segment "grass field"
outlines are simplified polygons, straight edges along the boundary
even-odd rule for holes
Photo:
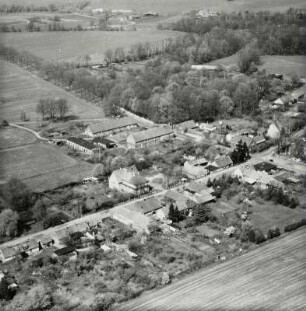
[[[114,49],[121,47],[128,49],[135,44],[149,42],[152,44],[161,42],[163,39],[180,35],[180,33],[171,31],[151,30],[149,31],[136,31],[114,32],[108,31],[104,32],[100,31],[68,32],[52,32],[30,33],[6,33],[2,35],[2,44],[13,47],[20,51],[28,51],[46,60],[76,60],[84,58],[85,55],[99,55],[103,56],[107,49]]]
[[[296,74],[301,77],[306,77],[306,56],[298,55],[292,56],[288,56],[275,55],[271,56],[261,56],[261,64],[258,69],[264,69],[268,72],[273,73],[288,74],[286,75]],[[237,58],[236,54],[231,56],[216,60],[210,63],[214,65],[219,65],[218,64],[227,66],[233,64],[237,64]]]
[[[33,143],[36,141],[36,137],[28,131],[13,127],[5,127],[0,129],[0,149],[4,149],[11,148]]]
[[[151,293],[145,294],[140,298],[128,303],[123,304],[121,308],[115,310],[143,311],[164,310],[187,311],[198,311],[202,310],[209,311],[260,311],[301,311],[306,309],[306,301],[305,297],[306,287],[306,264],[305,260],[306,250],[306,228],[304,228],[241,256],[210,268],[201,270],[190,276],[162,289]]]
[[[284,227],[289,224],[299,221],[304,218],[306,218],[306,210],[301,208],[291,209],[282,205],[276,205],[270,202],[265,202],[262,204],[256,204],[252,209],[252,213],[250,216],[251,221],[254,225],[254,227],[261,229],[265,233],[274,226],[276,226],[283,232]]]
[[[92,166],[86,162],[80,163],[66,155],[56,146],[41,143],[28,144],[30,145],[21,146],[4,150],[0,150],[0,182],[6,181],[12,177],[16,177],[24,181],[32,191],[38,192],[53,189],[71,182],[75,182],[89,175],[92,170]]]
[[[37,103],[39,102],[39,99],[48,97],[55,98],[66,98],[70,109],[67,115],[72,115],[81,118],[96,118],[103,115],[102,114],[101,108],[81,100],[59,88],[53,85],[17,66],[0,60],[0,83],[1,95],[0,109],[1,117],[10,121],[20,121],[21,112],[24,111],[27,117],[32,121],[40,121],[42,117],[35,112]]]

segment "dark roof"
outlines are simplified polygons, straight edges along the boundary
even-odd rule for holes
[[[277,166],[269,162],[260,162],[262,163],[258,163],[254,165],[255,170],[260,171],[264,171],[268,172],[268,171],[277,169]]]
[[[97,137],[95,138],[94,138],[92,142],[94,143],[98,143],[102,144],[106,146],[115,145],[115,142],[111,140],[104,137]]]
[[[93,150],[97,148],[94,144],[81,138],[75,137],[71,137],[66,140],[69,141],[85,148],[89,150]]]
[[[208,165],[207,164],[206,169],[211,172],[218,170],[219,168],[213,165]]]
[[[169,135],[173,133],[172,129],[168,128],[151,128],[153,129],[146,130],[144,131],[131,134],[130,137],[132,137],[136,143],[164,136]]]
[[[141,209],[144,214],[155,211],[156,210],[161,208],[161,204],[157,199],[153,197],[139,202],[137,202],[137,204]]]
[[[215,162],[218,167],[225,167],[229,165],[232,165],[233,163],[230,157],[228,156],[222,156],[224,157],[220,157],[216,159],[215,158]]]
[[[61,256],[69,254],[75,251],[75,248],[72,246],[67,246],[69,247],[65,247],[54,251],[54,252],[57,256]]]
[[[106,119],[102,122],[101,123],[93,124],[89,125],[89,128],[93,134],[102,133],[100,132],[105,132],[122,128],[127,127],[133,125],[138,125],[136,121],[131,118],[127,117],[123,117],[125,118],[113,119]]]
[[[144,177],[138,175],[134,176],[128,181],[135,186],[140,186],[146,184],[148,182]]]

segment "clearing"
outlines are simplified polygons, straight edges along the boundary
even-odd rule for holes
[[[25,130],[19,129],[21,128],[9,127],[5,127],[0,129],[0,149],[4,149],[16,147],[24,145],[33,143],[36,141],[36,137],[31,133]]]
[[[296,74],[300,77],[304,77],[306,72],[306,56],[300,55],[289,56],[281,55],[274,55],[272,56],[267,55],[261,56],[261,60],[262,64],[259,67],[260,70],[264,69],[270,73],[276,73],[288,75]],[[216,65],[220,64],[226,66],[233,64],[237,64],[237,56],[235,53],[234,55],[210,62],[209,64]]]
[[[160,43],[165,39],[170,37],[174,38],[182,34],[174,31],[167,31],[155,30],[143,31],[124,31],[120,32],[114,31],[90,31],[68,32],[15,33],[2,33],[2,45],[13,47],[20,51],[27,51],[48,61],[54,60],[79,61],[83,60],[85,55],[91,55],[95,58],[104,58],[104,54],[107,49],[114,49],[121,47],[128,50],[133,44],[149,42],[152,44],[156,44]]]
[[[102,109],[96,106],[78,98],[56,86],[13,64],[0,60],[0,89],[2,90],[1,94],[0,109],[1,117],[9,121],[20,121],[21,113],[25,112],[27,119],[34,121],[40,121],[42,117],[35,112],[37,104],[41,98],[51,97],[52,98],[66,98],[69,106],[69,110],[68,115],[80,118],[97,118],[98,116],[102,116]]]
[[[306,227],[282,238],[278,239],[244,255],[215,266],[199,271],[192,275],[160,290],[146,294],[142,297],[129,303],[124,303],[118,310],[140,311],[167,310],[203,310],[204,306],[206,311],[227,310],[276,310],[280,311],[305,310],[306,306],[305,292],[306,288],[306,264],[305,260],[306,250]]]

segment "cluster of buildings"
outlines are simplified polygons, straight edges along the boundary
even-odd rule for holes
[[[99,148],[108,149],[117,147],[118,145],[125,148],[131,148],[135,149],[140,148],[144,148],[166,141],[175,136],[173,129],[169,126],[156,127],[144,130],[140,128],[137,122],[133,119],[129,117],[121,117],[123,118],[106,119],[98,123],[88,125],[84,133],[85,137],[84,138],[78,137],[71,137],[66,140],[68,147],[75,149],[84,154],[89,155],[99,152]]]
[[[306,97],[305,99],[306,90],[305,86],[303,87],[302,87],[293,91],[292,93],[284,95],[276,99],[270,107],[272,109],[276,109],[284,111],[285,110],[289,108],[295,104],[304,103],[306,103]]]

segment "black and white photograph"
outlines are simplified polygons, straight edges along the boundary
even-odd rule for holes
[[[306,0],[0,0],[0,311],[306,311]]]

